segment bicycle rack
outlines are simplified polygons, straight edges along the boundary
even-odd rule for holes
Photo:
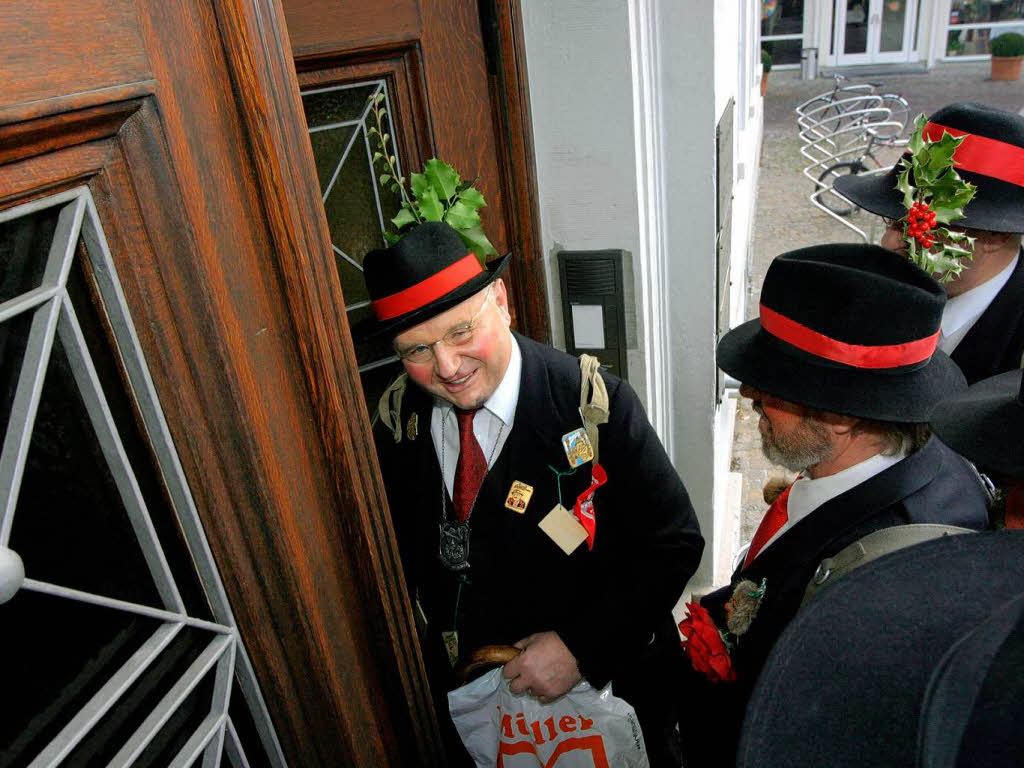
[[[868,244],[872,238],[862,229],[821,202],[821,195],[830,194],[845,199],[833,188],[834,180],[839,174],[826,174],[827,170],[844,163],[860,161],[874,145],[884,145],[890,142],[880,136],[879,131],[895,127],[897,135],[904,127],[900,121],[892,120],[891,110],[883,105],[883,97],[872,92],[839,99],[824,99],[820,96],[809,99],[796,107],[798,134],[801,142],[800,154],[811,163],[802,169],[802,174],[813,182],[814,190],[807,198],[813,205],[855,232]],[[888,171],[883,168],[867,173],[876,173]]]

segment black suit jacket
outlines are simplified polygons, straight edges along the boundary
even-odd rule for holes
[[[682,685],[685,699],[694,708],[680,712],[686,767],[733,765],[746,704],[760,670],[779,635],[798,610],[807,585],[820,562],[870,532],[895,525],[915,523],[937,523],[981,529],[987,525],[986,495],[974,470],[960,457],[933,436],[921,450],[819,507],[766,548],[745,570],[742,566],[733,574],[732,585],[744,578],[759,584],[765,578],[767,591],[749,631],[739,639],[731,653],[738,680],[730,684],[712,684],[687,666]],[[733,592],[731,585],[706,595],[701,601],[720,627],[726,627],[724,606]]]
[[[954,350],[951,356],[963,372],[969,384],[1008,371],[1020,368],[1024,354],[1024,253],[1021,254],[1010,278],[975,324],[968,332]]]
[[[438,534],[443,488],[439,464],[429,431],[433,397],[410,384],[402,401],[402,439],[397,445],[389,431],[379,425],[376,434],[380,463],[410,593],[419,602],[428,624],[421,637],[434,690],[451,687],[450,669],[440,650],[440,633],[457,625],[462,654],[484,644],[511,644],[534,632],[556,630],[576,658],[585,677],[598,688],[615,677],[617,694],[624,695],[617,684],[660,627],[671,626],[670,611],[699,562],[704,544],[688,495],[630,385],[616,377],[604,374],[610,401],[610,422],[599,427],[599,460],[609,479],[595,494],[596,536],[592,552],[585,542],[567,556],[537,525],[559,500],[559,482],[554,470],[569,470],[561,437],[582,426],[579,405],[581,377],[578,359],[515,334],[522,356],[520,392],[512,429],[497,460],[485,478],[469,521],[471,526],[469,583],[459,592],[458,579],[438,559]],[[591,463],[561,479],[561,501],[568,510],[591,482]],[[533,496],[522,515],[504,507],[511,484],[518,480],[533,487]],[[418,414],[418,438],[410,440],[405,428],[412,413]]]

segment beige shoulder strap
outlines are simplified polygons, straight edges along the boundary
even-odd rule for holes
[[[909,524],[889,527],[875,531],[850,544],[832,557],[822,560],[814,576],[808,584],[804,595],[803,604],[838,578],[862,565],[886,554],[930,540],[949,535],[956,535],[976,532],[971,529],[961,527],[937,524]]]
[[[605,383],[600,374],[600,362],[597,357],[583,353],[580,357],[581,379],[580,408],[581,416],[594,452],[594,462],[597,463],[599,456],[599,442],[598,425],[607,423],[609,419],[609,399]]]
[[[379,399],[377,410],[381,422],[392,432],[395,442],[399,443],[402,437],[401,416],[401,405],[409,374],[403,372],[392,382]]]

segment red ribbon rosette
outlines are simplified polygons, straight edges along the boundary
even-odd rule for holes
[[[695,601],[685,604],[689,615],[679,623],[679,629],[685,637],[682,642],[683,651],[689,659],[695,671],[702,673],[713,683],[727,683],[736,681],[736,675],[732,665],[729,649],[718,628],[705,608]]]

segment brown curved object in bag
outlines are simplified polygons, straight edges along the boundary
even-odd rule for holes
[[[456,670],[456,677],[460,684],[464,684],[473,672],[483,667],[500,666],[514,659],[521,653],[521,649],[507,645],[485,645],[476,649],[463,661],[459,664]]]

